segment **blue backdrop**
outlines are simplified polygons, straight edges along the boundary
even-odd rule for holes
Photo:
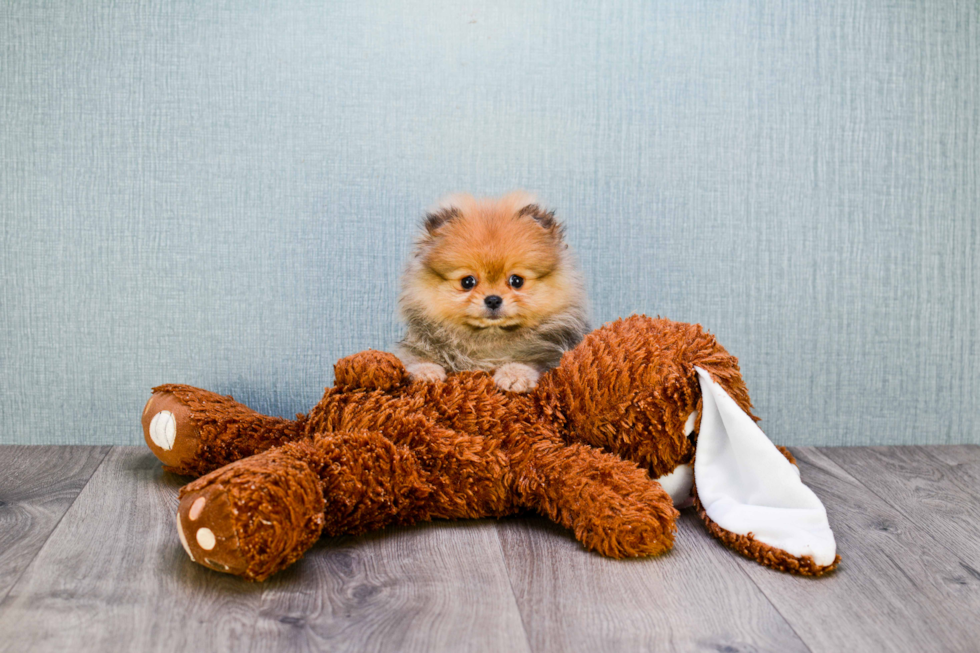
[[[534,190],[564,218],[589,280],[596,323],[638,311],[703,323],[739,358],[764,428],[777,443],[819,445],[980,442],[980,350],[977,346],[980,194],[980,10],[977,2],[777,1],[407,3],[397,2],[6,0],[0,7],[0,443],[137,443],[139,415],[151,385],[177,380],[228,393],[262,411],[288,415],[308,409],[332,381],[332,362],[359,349],[391,347],[400,333],[394,314],[398,271],[424,207],[449,190],[493,194],[520,187]]]

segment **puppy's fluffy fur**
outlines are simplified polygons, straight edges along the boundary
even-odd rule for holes
[[[583,280],[553,212],[545,211],[526,193],[514,193],[499,199],[477,199],[466,194],[447,197],[425,217],[423,228],[403,273],[398,310],[409,328],[397,351],[414,378],[432,380],[444,379],[447,372],[467,370],[494,370],[496,383],[505,390],[524,391],[533,388],[541,371],[556,366],[564,352],[578,344],[590,328]]]

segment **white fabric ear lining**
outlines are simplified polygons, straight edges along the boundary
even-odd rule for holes
[[[753,534],[754,539],[797,557],[810,556],[818,566],[832,565],[836,557],[836,543],[823,505],[814,493],[801,482],[798,470],[782,454],[755,423],[705,370],[696,367],[701,388],[703,408],[696,448],[694,474],[698,497],[709,518],[722,528],[738,535]]]
[[[656,479],[664,490],[669,494],[673,502],[675,508],[679,510],[693,504],[692,490],[694,474],[691,464],[682,464],[677,467],[670,473],[664,475]]]

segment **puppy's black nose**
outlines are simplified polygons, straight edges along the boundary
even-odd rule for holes
[[[486,296],[484,302],[487,307],[492,310],[496,310],[502,305],[503,301],[501,297],[496,295],[489,295],[491,296]]]

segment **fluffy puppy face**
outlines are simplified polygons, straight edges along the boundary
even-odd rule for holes
[[[544,211],[527,194],[512,194],[499,199],[477,199],[466,195],[447,198],[438,208],[427,215],[418,246],[403,277],[402,305],[430,320],[471,330],[499,333],[534,327],[582,300],[581,284],[562,236],[562,228],[552,213]]]

